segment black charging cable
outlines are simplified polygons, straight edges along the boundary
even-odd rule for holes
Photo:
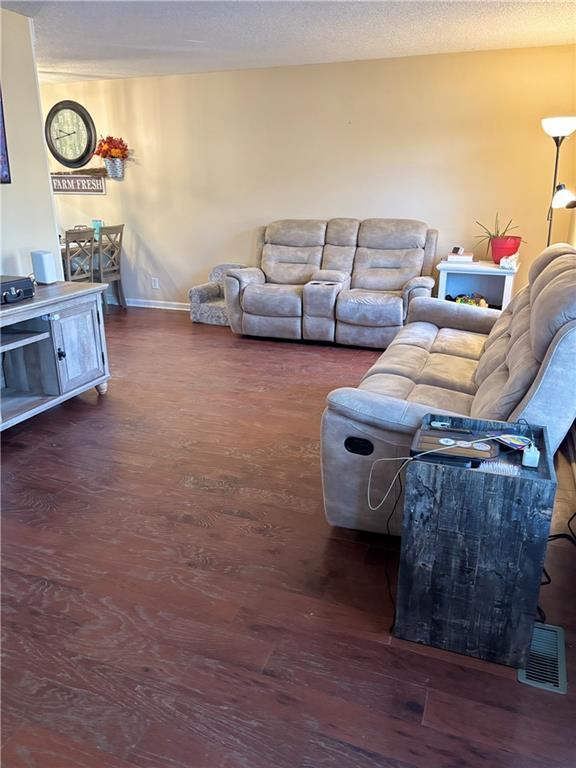
[[[568,533],[564,532],[553,534],[548,537],[548,541],[565,540],[569,541],[576,546],[576,532],[572,526],[573,522],[576,518],[576,512],[574,512],[568,520],[567,525]]]

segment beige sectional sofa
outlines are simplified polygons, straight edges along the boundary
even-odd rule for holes
[[[362,221],[339,218],[328,220],[281,220],[267,226],[261,246],[259,268],[228,270],[225,282],[225,294],[231,329],[236,333],[257,336],[312,340],[384,348],[402,327],[411,301],[418,296],[430,296],[435,281],[431,276],[435,260],[437,232],[420,221],[397,219],[371,219]]]
[[[372,511],[367,503],[368,479],[374,460],[406,456],[414,434],[426,413],[442,413],[511,421],[523,420],[547,427],[552,450],[556,449],[576,418],[576,249],[563,244],[547,248],[531,266],[528,285],[516,295],[503,313],[430,298],[417,298],[410,303],[407,322],[377,362],[368,371],[357,388],[339,388],[329,394],[322,427],[322,467],[325,510],[328,521],[335,526],[400,535],[402,498],[391,518],[399,487],[378,511]],[[401,463],[395,461],[380,462],[373,474],[372,496],[375,501],[383,497]]]

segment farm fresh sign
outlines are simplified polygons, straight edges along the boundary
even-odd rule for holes
[[[105,178],[101,176],[97,176],[88,174],[64,173],[53,173],[51,176],[52,189],[55,194],[106,194]]]

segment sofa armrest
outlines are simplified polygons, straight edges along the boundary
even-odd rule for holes
[[[501,311],[452,302],[436,298],[416,297],[410,303],[408,311],[407,322],[428,322],[436,325],[440,328],[444,327],[459,330],[485,334],[489,334],[494,324],[500,315]]]
[[[226,283],[230,278],[236,280],[239,284],[241,290],[245,288],[249,284],[253,283],[262,284],[266,282],[265,274],[261,269],[254,267],[249,267],[245,268],[228,270],[226,276]]]
[[[221,288],[216,282],[208,282],[192,287],[189,292],[189,297],[191,304],[201,304],[211,300],[220,298],[221,294]]]
[[[435,411],[431,406],[386,395],[354,388],[340,388],[329,393],[327,400],[328,408],[345,417],[366,425],[394,432],[413,434],[420,426],[424,416]],[[453,415],[466,415],[456,413],[442,409],[442,413]]]
[[[227,272],[224,283],[224,292],[229,319],[230,326],[233,332],[239,334],[243,333],[242,324],[243,312],[241,304],[242,293],[248,284],[264,284],[266,280],[264,272],[258,268],[243,268],[241,269],[232,269]]]
[[[322,269],[314,273],[311,279],[312,281],[323,282],[345,283],[350,280],[350,275],[346,272],[338,270],[326,270]]]
[[[426,276],[432,275],[436,260],[436,249],[438,237],[438,230],[432,228],[427,230],[424,251],[424,257],[422,269],[422,274]]]
[[[417,276],[407,281],[403,287],[402,294],[404,309],[404,319],[406,319],[407,314],[411,301],[418,297],[430,297],[433,288],[435,284],[434,278],[427,276]]]

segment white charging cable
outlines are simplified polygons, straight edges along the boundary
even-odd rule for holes
[[[404,468],[412,461],[428,454],[435,453],[452,449],[454,446],[444,446],[425,451],[412,456],[388,457],[377,459],[373,462],[370,470],[367,489],[367,500],[368,506],[371,511],[378,511],[383,505],[391,492],[398,477]],[[373,473],[376,464],[388,461],[404,461],[395,474],[383,498],[374,506],[371,501],[371,488]],[[501,433],[503,434],[482,437],[468,442],[472,445],[479,443],[499,439],[507,433]]]

